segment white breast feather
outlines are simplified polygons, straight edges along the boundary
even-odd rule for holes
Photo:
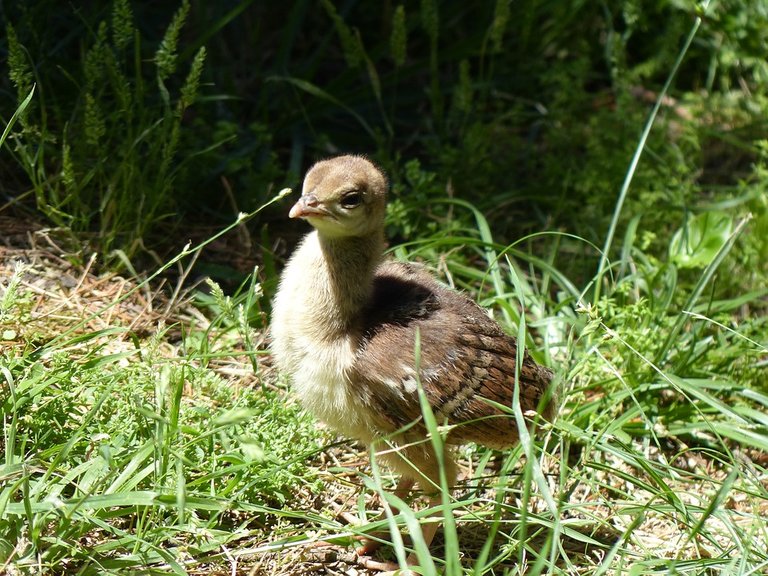
[[[356,345],[348,335],[331,338],[318,338],[323,322],[312,312],[325,309],[321,301],[323,297],[322,290],[318,288],[326,279],[318,277],[324,269],[318,260],[320,256],[316,238],[314,233],[308,236],[297,249],[283,272],[277,296],[274,301],[271,327],[273,355],[281,372],[290,377],[294,390],[305,408],[325,423],[346,435],[365,441],[370,441],[372,433],[366,423],[358,416],[366,412],[358,407],[356,395],[350,393],[350,384],[346,375],[355,359]]]

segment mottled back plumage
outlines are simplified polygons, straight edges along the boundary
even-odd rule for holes
[[[517,427],[509,411],[500,410],[493,402],[511,409],[518,349],[514,338],[506,334],[486,312],[466,297],[439,283],[418,266],[388,261],[375,271],[372,299],[360,316],[361,345],[349,378],[357,382],[373,413],[385,415],[388,431],[393,432],[419,419],[422,414],[416,384],[421,384],[438,422],[455,425],[448,437],[450,443],[475,442],[502,449],[513,445],[518,439]],[[538,411],[553,377],[551,371],[536,364],[526,351],[520,370],[519,401],[524,412]],[[419,374],[415,372],[415,336],[418,329],[420,341]],[[550,402],[543,416],[550,417],[554,404]]]

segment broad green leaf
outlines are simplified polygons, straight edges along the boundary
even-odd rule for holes
[[[700,214],[692,217],[675,233],[670,244],[670,258],[678,266],[682,268],[697,268],[707,266],[715,257],[720,249],[727,241],[732,231],[732,219],[725,213],[712,211]]]

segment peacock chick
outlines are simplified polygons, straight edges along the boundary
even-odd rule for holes
[[[344,155],[316,163],[306,174],[300,198],[290,211],[290,218],[303,218],[315,229],[305,236],[285,266],[273,305],[271,326],[272,352],[279,370],[288,376],[304,408],[343,435],[368,444],[387,437],[381,457],[401,478],[394,493],[404,497],[417,481],[436,504],[440,480],[438,461],[421,415],[420,386],[438,423],[447,425],[444,459],[449,486],[456,482],[456,463],[450,446],[471,442],[502,450],[518,442],[518,429],[514,418],[496,405],[512,406],[518,353],[522,355],[518,389],[522,411],[553,419],[555,407],[551,392],[552,370],[537,364],[487,313],[466,296],[442,284],[420,266],[384,258],[388,179],[374,164],[362,156]],[[428,546],[439,524],[430,521],[422,528]],[[377,545],[369,540],[362,552],[371,553]],[[414,555],[409,556],[409,565],[417,562]],[[421,350],[416,358],[417,335]]]

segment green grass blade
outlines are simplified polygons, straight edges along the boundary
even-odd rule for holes
[[[692,310],[706,287],[710,282],[716,271],[725,258],[727,254],[729,254],[746,225],[749,220],[748,216],[740,221],[726,241],[720,248],[713,259],[704,270],[701,276],[692,291],[683,307],[683,310]],[[657,353],[654,360],[654,364],[660,365],[665,361],[672,346],[686,322],[688,321],[688,317],[684,314],[679,314],[674,325],[668,333],[663,345]]]
[[[26,109],[29,105],[34,94],[36,85],[33,85],[28,94],[19,105],[5,127],[1,136],[0,137],[0,147],[1,149],[10,132],[19,117]]]
[[[615,234],[619,223],[620,217],[627,194],[657,115],[677,73],[694,40],[703,20],[702,16],[697,15],[689,33],[666,80],[655,101],[654,106],[649,115],[621,187],[599,262],[594,284],[594,291],[593,304],[597,304],[600,300],[603,277],[605,273]],[[704,0],[701,5],[701,14],[705,13],[710,0]]]

